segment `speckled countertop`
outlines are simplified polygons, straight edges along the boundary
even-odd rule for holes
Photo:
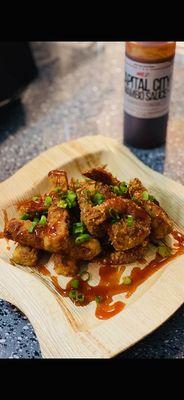
[[[104,135],[113,137],[122,142],[123,138],[123,85],[124,43],[85,43],[37,42],[32,44],[33,53],[39,69],[39,77],[32,82],[23,94],[21,101],[0,113],[0,181],[5,180],[18,169],[41,152],[53,145],[88,134],[93,135],[100,133]],[[152,168],[184,184],[184,58],[182,48],[178,45],[175,63],[171,107],[166,146],[149,151],[132,149],[135,154],[144,162]],[[25,316],[13,306],[0,300],[0,358],[40,358],[41,354],[36,336],[31,325]],[[182,306],[171,318],[158,329],[130,349],[121,354],[116,358],[184,358],[184,310]]]

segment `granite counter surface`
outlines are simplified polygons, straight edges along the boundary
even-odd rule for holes
[[[36,62],[39,69],[39,76],[28,87],[24,92],[21,101],[0,112],[0,181],[4,180],[10,176],[23,165],[43,151],[56,144],[85,135],[94,135],[99,133],[116,138],[119,142],[123,142],[123,89],[124,47],[123,43],[70,42],[66,43],[56,42],[35,42],[31,44]],[[174,76],[167,140],[167,145],[153,150],[131,149],[143,162],[152,168],[184,184],[184,114],[184,58],[179,48],[175,59]],[[0,358],[41,358],[40,348],[35,334],[31,325],[25,316],[13,306],[0,300]],[[154,332],[125,352],[117,356],[117,358],[184,358],[184,310],[182,306],[170,319]]]

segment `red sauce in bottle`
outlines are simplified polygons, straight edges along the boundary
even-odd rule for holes
[[[175,51],[175,42],[126,42],[125,51],[125,87],[124,110],[124,143],[139,148],[151,148],[159,146],[165,143],[169,108],[169,102],[171,89],[173,62]]]

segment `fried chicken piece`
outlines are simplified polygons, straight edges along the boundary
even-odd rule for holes
[[[12,261],[17,264],[30,267],[35,267],[38,262],[39,251],[36,249],[18,244],[14,250],[11,260]]]
[[[130,200],[120,198],[116,198],[107,201],[104,205],[108,211],[118,213],[120,220],[112,224],[109,224],[107,230],[111,243],[116,250],[121,251],[130,249],[137,246],[141,244],[150,233],[150,226],[151,220],[148,214],[136,204]],[[127,221],[127,216],[131,216],[132,220],[130,226]]]
[[[145,224],[144,220],[137,220],[133,221],[132,226],[128,226],[126,220],[122,219],[121,220],[113,224],[108,226],[108,228],[107,232],[109,236],[110,241],[113,246],[117,251],[121,251],[130,249],[135,247],[141,244],[144,240],[150,233],[150,220],[151,219],[147,220],[147,224]]]
[[[56,188],[60,189],[60,192],[66,192],[68,189],[68,181],[66,171],[60,170],[53,170],[48,173],[48,179],[51,187],[51,191],[48,193],[43,195],[33,196],[32,199],[28,199],[20,201],[17,204],[17,209],[20,215],[28,214],[29,215],[29,219],[33,219],[36,213],[42,213],[47,212],[50,206],[46,202],[45,204],[45,200],[48,196],[52,198],[52,202],[56,203],[58,200],[59,196],[57,192],[54,192]]]
[[[77,266],[76,260],[72,257],[68,255],[65,255],[57,253],[58,254],[53,254],[54,269],[58,275],[69,276],[75,276],[77,273],[79,269],[79,266]]]
[[[48,212],[47,222],[44,226],[37,224],[32,232],[29,231],[33,223],[29,220],[21,220],[14,218],[7,222],[5,228],[4,234],[6,238],[11,239],[23,245],[32,247],[38,249],[42,249],[51,252],[58,252],[65,249],[68,246],[69,230],[68,211],[64,209],[60,208],[55,205],[51,205]]]
[[[104,210],[103,204],[98,205],[94,205],[92,201],[92,196],[96,193],[100,193],[103,197],[104,201],[105,200],[116,197],[110,190],[109,186],[96,182],[93,181],[89,182],[84,182],[76,191],[78,201],[81,213],[81,219],[84,223],[88,229],[89,233],[96,237],[103,237],[105,233],[105,225],[102,225],[106,218],[106,214]]]
[[[141,245],[128,250],[122,251],[115,251],[110,253],[106,259],[107,259],[107,261],[115,265],[120,264],[128,264],[140,259],[144,256],[148,246],[148,240],[145,240]]]
[[[90,238],[89,240],[83,243],[79,244],[80,245],[75,244],[74,240],[71,240],[69,246],[68,251],[71,257],[72,257],[77,260],[84,260],[88,261],[91,260],[97,256],[101,251],[101,246],[99,240],[98,240],[95,238]]]
[[[153,200],[147,199],[149,200],[144,200],[143,197],[143,193],[148,191],[145,187],[144,187],[139,179],[136,178],[131,181],[130,181],[128,190],[131,197],[132,197],[137,200],[140,205],[144,208],[146,212],[150,215],[151,219],[151,234],[152,238],[158,240],[163,238],[172,231],[173,227],[173,223],[167,214],[160,206],[157,200],[153,198]]]
[[[86,177],[98,182],[109,185],[119,185],[120,183],[121,182],[108,171],[105,170],[106,166],[101,166],[103,167],[92,168],[89,170],[83,172],[82,175],[86,176]]]
[[[53,170],[48,173],[48,179],[51,186],[51,190],[53,190],[57,187],[61,189],[61,191],[66,192],[68,189],[68,180],[66,171],[62,170]]]
[[[25,214],[28,214],[30,219],[33,219],[36,213],[40,213],[47,212],[49,206],[45,205],[45,199],[46,195],[44,196],[35,196],[35,199],[37,200],[32,199],[28,199],[20,201],[17,204],[17,209],[20,215],[21,216]]]

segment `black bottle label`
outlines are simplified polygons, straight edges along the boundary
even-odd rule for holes
[[[167,114],[169,110],[169,106],[171,89],[173,66],[173,59],[167,62],[155,63],[141,63],[133,60],[126,56],[125,59],[125,86],[124,109],[128,114],[138,118],[156,118]]]

